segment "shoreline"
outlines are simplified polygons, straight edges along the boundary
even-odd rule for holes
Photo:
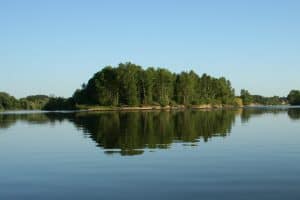
[[[12,113],[37,113],[35,112],[41,113],[45,113],[49,112],[58,113],[81,112],[96,112],[107,111],[124,112],[129,111],[127,112],[136,111],[172,111],[195,110],[207,110],[207,111],[211,110],[234,109],[260,108],[270,107],[272,108],[281,107],[285,107],[300,108],[300,106],[282,105],[244,105],[236,106],[232,105],[210,104],[203,104],[199,105],[193,105],[187,106],[183,105],[169,106],[158,106],[152,105],[154,106],[147,105],[149,106],[131,106],[133,107],[127,106],[120,107],[106,106],[94,106],[80,105],[76,105],[76,108],[72,110],[0,110],[0,114],[3,113],[9,114]]]
[[[189,109],[196,110],[207,110],[220,109],[239,108],[243,108],[243,106],[223,105],[201,104],[203,105],[195,105],[187,106],[183,105],[171,106],[135,106],[129,107],[131,106],[117,107],[112,107],[106,106],[108,107],[102,106],[89,106],[77,105],[75,111],[85,111],[89,112],[96,111],[149,111],[154,110],[158,111],[160,110],[164,111],[179,110],[185,110]]]

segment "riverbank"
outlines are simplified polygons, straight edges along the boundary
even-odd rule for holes
[[[123,106],[119,107],[115,106],[98,106],[80,105],[76,105],[76,110],[83,111],[125,111],[152,110],[174,110],[195,109],[214,109],[241,108],[242,106],[225,105],[219,104],[202,104],[200,105],[191,105],[187,106],[183,105],[169,106],[157,106],[153,105],[137,106]]]

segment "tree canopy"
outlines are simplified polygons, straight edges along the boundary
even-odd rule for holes
[[[107,66],[93,76],[88,82],[86,86],[79,89],[74,93],[73,97],[75,104],[86,104],[108,106],[118,106],[126,105],[130,106],[147,105],[159,105],[163,106],[175,104],[179,104],[188,105],[205,103],[234,104],[234,91],[229,80],[227,80],[223,77],[219,78],[215,78],[205,74],[204,73],[201,77],[193,71],[178,73],[180,74],[173,73],[166,69],[162,68],[150,68],[144,69],[140,66],[129,62],[119,64],[118,67]]]
[[[15,97],[11,96],[7,93],[4,92],[0,92],[0,110],[20,110],[18,109],[27,110],[41,110],[45,106],[49,99],[49,97],[45,95],[35,95],[24,97],[26,98],[16,99]]]
[[[290,92],[287,98],[288,98],[288,102],[292,105],[300,105],[300,91],[298,90],[294,90],[290,91]]]
[[[12,96],[11,96],[7,93],[3,92],[0,92],[0,110],[9,110],[21,107],[19,105],[19,104],[18,100]]]

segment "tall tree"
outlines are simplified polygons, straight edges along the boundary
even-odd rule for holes
[[[175,75],[174,75],[169,71],[165,69],[160,68],[158,69],[157,69],[154,80],[154,100],[156,101],[163,106],[165,106],[169,104],[172,99],[174,90],[174,85],[173,83],[175,79]]]

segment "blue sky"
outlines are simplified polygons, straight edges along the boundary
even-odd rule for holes
[[[58,0],[44,1],[34,1],[0,0],[0,91],[5,91],[18,97],[34,94],[51,94],[68,97],[97,71],[107,65],[116,65],[121,62],[130,61],[140,65],[165,67],[174,72],[178,72],[192,69],[200,74],[205,73],[215,76],[224,76],[230,80],[238,92],[242,88],[246,88],[252,93],[266,95],[286,95],[292,87],[300,89],[300,25],[300,1],[253,0],[245,1],[218,0],[202,1],[181,0],[183,1],[167,0],[135,1],[131,0],[121,1],[112,0],[102,1],[77,0],[69,1]]]

